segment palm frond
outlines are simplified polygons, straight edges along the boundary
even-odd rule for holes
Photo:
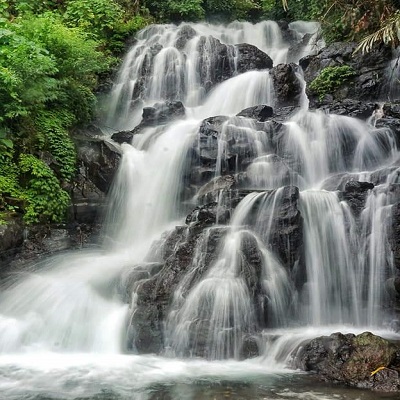
[[[369,52],[376,43],[380,43],[397,45],[400,40],[400,12],[398,11],[394,13],[394,14],[379,30],[363,38],[354,52],[355,53],[360,52],[365,53]]]

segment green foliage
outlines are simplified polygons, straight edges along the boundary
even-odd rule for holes
[[[19,161],[19,166],[20,172],[25,176],[21,186],[24,188],[24,197],[27,203],[25,210],[24,218],[27,223],[42,222],[63,222],[70,200],[69,194],[60,187],[60,184],[52,169],[41,160],[30,154],[20,154]]]
[[[167,16],[173,21],[180,20],[195,21],[204,18],[205,14],[201,4],[203,0],[167,0]]]
[[[16,164],[12,160],[12,156],[0,158],[0,213],[7,213],[15,211],[21,211],[15,204],[17,203],[10,204],[6,199],[11,198],[23,201],[23,192],[20,188],[18,178],[19,170]]]
[[[318,76],[312,81],[309,88],[319,96],[320,100],[322,100],[324,96],[334,91],[339,88],[342,84],[346,82],[355,75],[355,72],[350,66],[344,65],[343,66],[333,67],[328,67],[324,68]]]
[[[12,157],[13,153],[14,144],[12,140],[8,138],[7,139],[7,134],[5,130],[0,130],[0,163],[7,161],[8,159]]]
[[[0,213],[16,210],[24,213],[25,222],[59,222],[64,218],[70,197],[62,188],[65,183],[72,181],[76,172],[76,152],[70,134],[76,125],[89,122],[92,118],[96,103],[95,92],[99,77],[108,72],[117,60],[109,54],[123,50],[126,38],[145,26],[151,19],[147,11],[142,10],[138,0],[0,0]],[[171,3],[177,13],[186,16],[197,12],[196,6],[201,2],[194,0],[182,5],[177,1]]]
[[[64,15],[65,20],[72,26],[78,26],[89,32],[90,32],[99,37],[107,36],[111,32],[122,17],[123,11],[119,4],[112,0],[69,0],[67,4],[66,11]]]
[[[221,12],[226,13],[231,13],[233,8],[235,7],[235,1],[229,0],[204,0],[204,8],[208,14],[221,13]]]
[[[383,26],[375,32],[369,35],[362,39],[359,45],[355,51],[356,52],[360,51],[364,53],[370,51],[375,44],[379,43],[390,44],[394,47],[398,46],[400,39],[400,11],[396,11],[392,16],[388,17],[388,20],[383,22]]]
[[[63,1],[55,0],[0,0],[0,15],[6,18],[14,17],[19,15],[32,14],[39,14],[51,10],[55,10],[61,8]]]
[[[74,144],[69,135],[68,129],[72,124],[74,120],[74,116],[66,111],[57,113],[50,111],[42,114],[36,119],[36,125],[40,133],[41,143],[39,146],[42,150],[48,151],[54,159],[56,166],[53,168],[58,170],[57,171],[60,178],[66,181],[70,181],[76,173],[76,153]]]
[[[254,17],[252,16],[257,17],[261,15],[261,7],[258,1],[256,0],[236,0],[234,3],[234,7],[233,12],[232,14],[233,18],[240,19],[251,19]]]
[[[27,116],[33,109],[41,106],[49,100],[53,100],[57,97],[58,89],[57,82],[53,75],[57,72],[56,62],[44,48],[25,37],[9,29],[0,29],[0,123],[4,123],[7,119],[14,119],[20,116]]]

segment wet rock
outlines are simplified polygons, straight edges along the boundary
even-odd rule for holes
[[[257,105],[259,106],[250,107],[243,110],[239,113],[236,115],[239,116],[254,119],[261,122],[265,122],[269,118],[273,117],[274,113],[274,112],[273,108],[267,105]]]
[[[180,50],[183,50],[186,45],[188,41],[195,37],[197,34],[195,30],[189,25],[183,25],[179,30],[177,36],[176,42],[175,43],[175,47]]]
[[[392,206],[392,233],[390,237],[392,252],[393,250],[394,265],[400,273],[400,202],[398,202]],[[398,288],[396,285],[396,289],[400,289],[400,285]]]
[[[119,150],[110,143],[101,139],[88,134],[81,134],[73,136],[77,145],[78,155],[78,163],[81,175],[92,183],[102,192],[107,194],[119,165],[120,157]]]
[[[273,78],[274,90],[276,98],[276,103],[277,107],[294,106],[298,106],[300,102],[301,92],[302,94],[302,88],[300,82],[297,77],[296,74],[298,68],[296,64],[290,63],[292,64],[280,64],[273,68],[270,72]]]
[[[271,234],[271,247],[275,252],[283,264],[287,268],[292,271],[297,265],[297,271],[295,271],[294,280],[296,282],[300,279],[303,272],[304,265],[303,242],[303,220],[298,208],[299,196],[299,188],[292,186],[288,186],[283,189],[282,202],[276,217],[273,223],[274,228]]]
[[[250,159],[252,149],[249,145],[245,143],[245,138],[234,134],[241,129],[230,124],[229,129],[225,129],[223,137],[222,132],[224,125],[230,117],[220,116],[204,119],[199,129],[198,138],[192,149],[190,173],[185,177],[185,181],[198,189],[207,183],[217,175],[235,174],[242,171],[246,168],[245,161]],[[221,152],[221,145],[226,146],[222,155]],[[206,202],[214,201],[206,198]],[[219,168],[219,173],[217,174],[217,168]]]
[[[241,350],[241,358],[244,359],[254,358],[259,356],[260,355],[260,351],[258,343],[257,338],[253,336],[249,336],[244,338]]]
[[[208,203],[212,201],[217,201],[221,191],[226,191],[231,189],[235,185],[236,181],[235,177],[232,175],[225,175],[218,177],[214,178],[200,188],[196,195],[199,203],[202,204]]]
[[[207,204],[203,206],[199,206],[194,209],[186,218],[186,224],[189,225],[200,224],[204,224],[211,225],[216,223],[217,221],[218,203],[214,202],[213,203]]]
[[[249,44],[243,43],[235,46],[237,51],[237,73],[243,73],[252,70],[258,70],[269,69],[273,67],[273,60],[266,54],[255,46]]]
[[[150,278],[158,273],[162,269],[163,265],[162,263],[152,262],[154,263],[145,263],[128,268],[124,271],[123,271],[118,285],[118,289],[121,294],[123,301],[129,304],[132,300],[132,294],[136,292],[136,289],[139,282]]]
[[[211,36],[207,37],[203,36],[199,39],[198,50],[200,54],[199,68],[201,81],[206,91],[207,92],[218,83],[220,83],[234,76],[235,72],[235,63],[234,61],[235,51],[233,46],[223,44],[217,39]]]
[[[137,306],[133,316],[131,328],[135,331],[129,339],[128,347],[133,348],[142,353],[158,353],[164,348],[165,322],[175,289],[185,274],[189,273],[197,246],[203,235],[201,227],[195,225],[193,228],[179,229],[173,241],[175,245],[163,254],[170,254],[160,272],[150,279],[139,281],[137,288]],[[191,275],[191,279],[187,283],[184,294],[197,282],[215,260],[218,253],[216,249],[226,231],[226,228],[213,228],[205,238],[204,248],[207,250],[202,259],[201,267],[196,269],[196,273]]]
[[[4,224],[0,224],[0,272],[2,272],[6,267],[9,262],[12,258],[17,252],[19,247],[22,245],[24,238],[24,227],[22,222],[19,218],[15,218],[8,221]]]
[[[111,138],[111,139],[120,144],[125,143],[131,143],[134,134],[133,131],[120,131],[122,132],[117,132],[112,135]]]
[[[24,226],[23,237],[23,241],[13,248],[14,254],[12,258],[7,259],[4,265],[4,272],[17,271],[25,270],[29,265],[40,260],[44,257],[68,250],[92,246],[99,234],[100,228],[100,224],[80,224],[73,222],[67,225],[36,225]]]
[[[275,210],[271,210],[272,216],[265,213],[261,213],[256,203],[252,212],[248,217],[248,224],[252,226],[256,224],[265,225],[263,220],[268,221],[272,218],[271,226],[269,236],[270,248],[288,270],[292,271],[295,266],[300,263],[301,267],[298,272],[300,275],[306,272],[302,270],[303,266],[303,237],[302,233],[303,221],[298,207],[299,195],[299,188],[292,186],[287,186],[283,188],[278,201]],[[271,193],[275,193],[274,189]]]
[[[399,375],[400,369],[400,347],[388,341],[369,332],[365,332],[359,335],[335,333],[328,337],[324,336],[312,340],[308,343],[299,347],[294,354],[293,366],[302,370],[316,372],[320,378],[326,381],[341,382],[353,386],[383,391],[400,391],[400,385]]]
[[[349,99],[345,99],[341,101],[335,101],[319,108],[320,109],[328,113],[346,116],[357,118],[364,120],[366,120],[371,117],[374,111],[377,107],[376,103],[367,102],[363,102],[358,100]]]
[[[211,36],[206,37],[202,36],[199,41],[198,46],[198,50],[200,54],[200,78],[206,92],[217,84],[231,78],[237,74],[243,73],[252,70],[262,70],[272,68],[273,62],[270,57],[255,46],[244,43],[233,46],[224,44],[217,39]]]
[[[314,80],[325,67],[336,67],[346,65],[350,67],[355,71],[355,75],[331,94],[334,100],[354,99],[357,100],[370,100],[375,101],[381,98],[386,98],[386,69],[388,62],[392,57],[391,50],[388,46],[375,47],[371,52],[363,54],[360,51],[353,55],[358,43],[339,42],[341,43],[334,43],[321,50],[317,55],[304,57],[300,61],[300,66],[303,68],[305,81],[309,84]],[[312,103],[319,102],[309,90]]]
[[[354,180],[346,183],[344,189],[343,198],[349,205],[355,216],[359,216],[364,208],[365,204],[369,191],[373,189],[374,185],[369,182],[359,182]]]
[[[143,110],[141,126],[156,126],[160,124],[165,124],[175,119],[179,118],[183,118],[185,115],[185,108],[181,101],[167,101],[161,102],[155,104],[151,107],[145,107]]]

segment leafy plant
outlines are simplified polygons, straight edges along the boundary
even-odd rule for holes
[[[202,0],[167,0],[167,5],[166,14],[168,18],[174,21],[187,20],[189,21],[202,19],[205,15],[204,10],[202,6]]]
[[[54,168],[57,171],[60,178],[66,181],[70,181],[76,173],[76,153],[74,144],[69,135],[68,129],[72,124],[74,117],[66,111],[60,112],[48,111],[50,112],[42,113],[36,120],[36,125],[42,139],[42,145],[39,147],[43,150],[47,150],[51,154],[54,159],[55,164]]]
[[[63,222],[70,200],[69,194],[61,188],[59,182],[51,168],[41,160],[30,154],[20,154],[19,161],[19,167],[20,171],[23,175],[23,181],[21,185],[24,189],[23,195],[27,203],[25,211],[24,220],[29,223],[40,222]]]
[[[69,0],[67,4],[66,10],[64,17],[68,24],[72,26],[78,26],[89,32],[91,32],[99,38],[108,36],[109,32],[113,30],[115,26],[122,18],[123,11],[119,4],[112,0]]]
[[[400,11],[396,11],[395,13],[382,23],[382,27],[375,32],[369,35],[362,39],[359,45],[354,52],[360,51],[364,53],[370,51],[375,44],[379,43],[390,44],[394,47],[398,46],[400,41]]]
[[[334,91],[339,88],[342,84],[346,82],[355,75],[355,71],[349,66],[345,65],[341,66],[333,67],[328,67],[324,68],[316,78],[312,81],[309,88],[319,96],[320,100],[322,100],[324,96]]]

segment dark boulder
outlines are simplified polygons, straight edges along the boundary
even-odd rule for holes
[[[275,95],[276,97],[276,107],[297,106],[300,104],[300,99],[302,92],[302,87],[300,82],[296,75],[298,68],[296,64],[290,63],[292,64],[280,64],[273,68],[270,72],[271,76],[272,74]]]
[[[273,108],[267,105],[257,105],[259,106],[250,107],[243,110],[239,113],[238,112],[237,116],[240,116],[257,120],[257,121],[264,122],[268,119],[273,117],[274,113],[274,112]]]
[[[13,218],[5,223],[0,225],[0,274],[5,269],[8,263],[12,258],[18,251],[23,242],[24,238],[24,226],[22,222],[19,218]]]
[[[175,119],[179,118],[183,118],[185,115],[185,108],[181,101],[167,101],[163,102],[157,103],[150,107],[145,107],[143,110],[141,125],[144,126],[156,126],[160,124],[165,124]]]
[[[312,340],[308,343],[299,347],[294,353],[293,366],[304,371],[313,371],[322,379],[329,382],[340,382],[353,386],[381,391],[396,392],[400,390],[400,347],[388,341],[369,332],[365,332],[359,335],[335,333],[328,337],[324,336]]]
[[[294,273],[293,279],[297,284],[301,281],[305,274],[304,268],[303,229],[303,220],[299,210],[299,188],[292,186],[288,186],[283,189],[281,204],[272,223],[271,240],[271,247],[286,268]]]
[[[113,144],[98,137],[95,137],[82,131],[73,137],[77,146],[78,154],[78,163],[81,175],[90,181],[103,193],[107,193],[110,187],[119,165],[120,158],[119,149]]]
[[[331,93],[332,99],[337,100],[351,99],[360,100],[370,100],[374,101],[386,98],[386,91],[387,81],[386,70],[388,63],[392,56],[390,46],[374,47],[370,52],[364,54],[361,52],[353,53],[357,47],[357,43],[339,42],[330,45],[323,49],[316,55],[304,57],[300,61],[300,66],[303,68],[305,81],[310,84],[320,73],[325,67],[338,67],[346,65],[352,68],[355,72],[354,76],[347,80],[346,84],[341,85]],[[312,103],[319,103],[317,97],[309,89],[308,92]]]
[[[255,46],[249,44],[243,43],[235,46],[237,51],[237,72],[240,74],[252,70],[258,70],[269,69],[273,67],[273,62],[271,58],[266,54]]]
[[[121,131],[113,134],[112,133],[111,139],[120,144],[125,143],[131,143],[132,139],[134,134],[133,131]]]
[[[212,89],[215,85],[233,77],[235,73],[235,50],[233,46],[223,44],[217,39],[211,36],[206,37],[202,36],[199,41],[198,46],[198,50],[200,54],[199,66],[200,78],[202,84],[206,91],[206,92]]]
[[[370,190],[374,188],[373,184],[369,182],[361,182],[350,180],[345,184],[344,191],[342,194],[343,198],[349,205],[354,215],[359,216],[364,208],[366,200]]]
[[[180,50],[183,50],[186,45],[188,41],[195,37],[198,33],[189,25],[183,25],[179,30],[177,36],[177,38],[175,42],[175,47]]]
[[[200,55],[199,68],[200,66],[200,78],[203,86],[206,92],[212,88],[217,84],[229,79],[238,74],[253,70],[262,70],[272,68],[273,62],[271,58],[255,46],[246,43],[235,45],[227,45],[222,43],[217,39],[211,36],[206,37],[202,36],[199,41],[198,48]]]

